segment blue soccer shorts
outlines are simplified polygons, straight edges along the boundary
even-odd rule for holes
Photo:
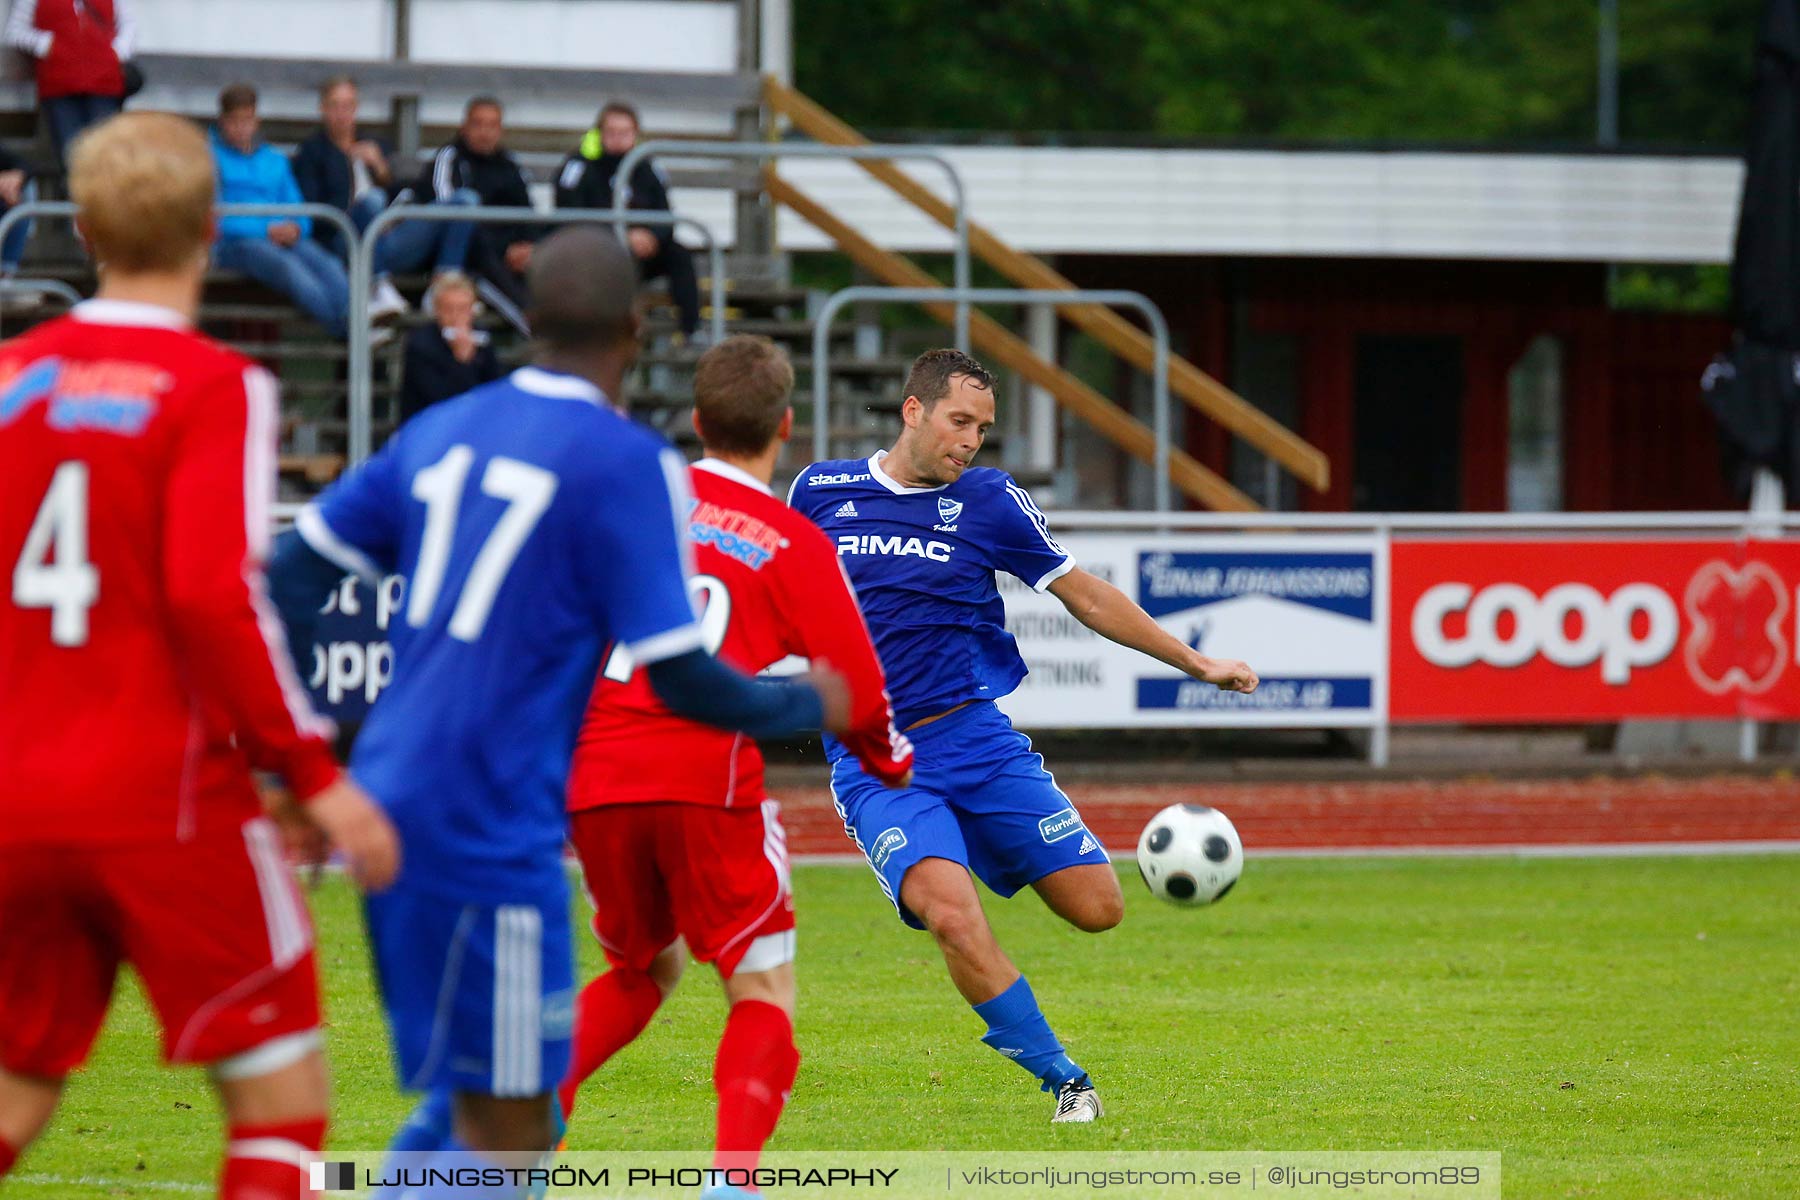
[[[556,1089],[568,1069],[573,1023],[574,965],[566,884],[530,903],[482,904],[445,898],[404,882],[366,900],[367,925],[401,1085],[410,1090],[448,1089],[502,1097],[531,1097]]]
[[[901,884],[907,870],[927,856],[960,863],[1002,898],[1054,872],[1072,866],[1111,861],[1045,767],[1042,758],[992,702],[979,701],[907,734],[916,751],[912,786],[892,790],[864,772],[853,756],[842,752],[833,764],[831,784],[837,811],[904,923],[916,929],[925,927],[900,901]]]

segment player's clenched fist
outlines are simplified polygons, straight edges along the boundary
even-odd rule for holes
[[[343,854],[352,877],[366,893],[386,890],[398,873],[401,851],[396,831],[384,812],[363,790],[345,776],[306,802],[306,810],[334,848]]]
[[[1201,681],[1213,684],[1222,690],[1248,694],[1255,691],[1259,683],[1259,677],[1247,663],[1238,660],[1216,659],[1200,657],[1191,673]]]

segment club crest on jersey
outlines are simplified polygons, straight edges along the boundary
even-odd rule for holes
[[[958,518],[964,507],[963,503],[946,497],[938,497],[937,502],[937,507],[941,522],[947,523],[955,522]]]

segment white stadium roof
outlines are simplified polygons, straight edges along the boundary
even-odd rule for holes
[[[943,151],[963,175],[972,217],[1022,249],[1040,253],[1068,253],[1720,263],[1729,261],[1742,172],[1740,160],[1719,157],[1378,151],[953,147]],[[884,246],[903,251],[945,251],[950,236],[852,165],[790,158],[779,169],[796,185]],[[676,191],[676,208],[702,218],[729,240],[730,205],[724,193]],[[826,249],[826,238],[786,211],[779,229],[784,249]],[[906,168],[940,195],[949,195],[940,171],[924,163]]]

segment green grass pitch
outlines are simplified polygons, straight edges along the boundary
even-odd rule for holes
[[[1056,1030],[1100,1085],[1108,1115],[1095,1127],[1050,1127],[1050,1103],[1022,1073],[977,1042],[981,1024],[953,992],[930,940],[900,927],[864,869],[799,868],[802,1072],[773,1149],[1501,1150],[1506,1197],[1759,1197],[1800,1194],[1800,861],[1790,857],[1618,859],[1417,858],[1254,860],[1231,898],[1212,910],[1178,910],[1152,901],[1125,864],[1128,917],[1121,929],[1095,937],[1064,928],[1031,895],[987,904],[1002,941],[1029,976]],[[134,986],[125,985],[90,1069],[72,1080],[60,1118],[3,1189],[11,1196],[71,1198],[197,1194],[212,1176],[220,1136],[203,1075],[157,1068],[152,1025]],[[575,1150],[696,1149],[711,1141],[710,1066],[724,1011],[710,969],[695,968],[645,1035],[587,1085],[569,1144]],[[316,893],[336,1095],[334,1144],[357,1149],[382,1145],[409,1105],[394,1089],[353,894],[337,879]],[[594,971],[599,956],[583,934],[582,964]]]

